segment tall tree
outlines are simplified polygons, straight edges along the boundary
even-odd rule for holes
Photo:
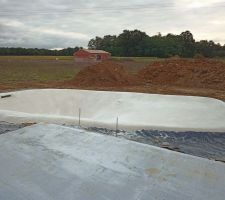
[[[148,37],[146,33],[138,30],[131,31],[127,30],[124,30],[123,33],[118,36],[118,40],[117,44],[120,50],[120,54],[123,56],[142,56],[145,54],[146,42]]]
[[[95,39],[91,39],[88,44],[88,48],[91,49],[102,49],[102,41],[103,39],[102,38],[97,36]]]
[[[195,54],[195,41],[193,35],[190,31],[185,31],[180,34],[180,39],[183,46],[181,53],[181,56],[184,57],[193,57]]]

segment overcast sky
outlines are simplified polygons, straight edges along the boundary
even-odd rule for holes
[[[120,34],[125,28],[130,30],[137,29],[144,31],[149,35],[154,35],[160,32],[164,34],[170,33],[179,34],[183,31],[189,30],[193,33],[196,40],[203,39],[213,40],[225,45],[225,1],[217,0],[160,0],[156,1],[150,0],[121,0],[117,1],[107,0],[37,0],[33,1],[29,0],[0,0],[0,47],[26,47],[49,48],[49,49],[79,46],[86,47],[89,40],[96,36],[103,36],[109,34]]]

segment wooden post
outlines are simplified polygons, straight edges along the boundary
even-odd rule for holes
[[[119,133],[118,127],[118,123],[119,121],[117,116],[116,123],[116,138],[118,135],[118,131]]]
[[[80,128],[81,125],[81,108],[79,108],[79,121],[78,124]]]

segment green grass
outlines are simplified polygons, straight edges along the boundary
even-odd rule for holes
[[[31,81],[37,81],[35,82],[44,81],[59,81],[72,79],[80,70],[83,67],[74,62],[74,60],[70,57],[60,57],[59,60],[53,59],[56,58],[51,56],[49,57],[35,57],[31,56],[23,57],[15,56],[17,57],[8,57],[0,57],[0,83],[20,82]]]

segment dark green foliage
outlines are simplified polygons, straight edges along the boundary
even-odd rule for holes
[[[59,50],[54,50],[42,49],[32,48],[28,49],[24,48],[8,48],[0,47],[0,56],[2,55],[6,56],[10,55],[19,56],[72,56],[74,52],[78,51],[81,47],[70,48],[70,47],[65,49]]]
[[[216,44],[212,41],[205,41],[196,42],[191,32],[187,31],[183,32],[179,35],[169,34],[163,37],[160,33],[157,35],[149,36],[144,32],[137,30],[130,31],[125,29],[119,36],[115,36],[107,35],[102,38],[98,37],[91,39],[88,45],[89,49],[99,49],[104,50],[110,52],[113,56],[134,57],[159,57],[164,58],[176,56],[183,57],[192,58],[197,54],[206,57],[220,57],[225,56],[225,46],[221,46],[220,44]]]
[[[181,52],[181,56],[184,57],[192,57],[194,56],[196,52],[195,51],[195,41],[191,32],[189,31],[185,31],[180,34],[180,40],[182,48]]]
[[[116,43],[120,52],[120,56],[128,56],[132,57],[139,56],[144,56],[145,54],[145,48],[147,48],[147,41],[148,37],[147,34],[138,30],[131,31],[127,30],[124,30],[123,33],[118,36],[117,41]]]

